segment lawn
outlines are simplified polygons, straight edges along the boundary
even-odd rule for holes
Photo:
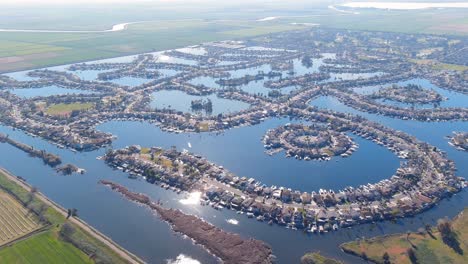
[[[91,109],[94,105],[91,103],[73,103],[67,104],[62,103],[58,104],[54,104],[48,107],[46,111],[47,114],[52,115],[67,115],[71,113],[73,111],[78,111],[87,110]]]
[[[377,263],[383,263],[383,255],[386,251],[389,255],[391,263],[407,264],[411,263],[406,252],[409,248],[413,248],[416,254],[419,263],[439,263],[443,264],[450,263],[468,263],[468,244],[465,243],[468,241],[468,207],[461,214],[452,221],[452,227],[456,234],[459,242],[464,254],[459,254],[445,244],[442,240],[440,233],[436,228],[432,228],[433,239],[427,232],[405,234],[397,234],[372,238],[361,241],[355,241],[346,243],[341,245],[344,250],[353,254],[359,255],[366,254],[367,258]]]

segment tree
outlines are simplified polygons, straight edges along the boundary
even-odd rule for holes
[[[78,216],[77,212],[79,211],[75,208],[72,208],[71,211],[71,216],[73,217],[77,217]]]
[[[426,231],[423,227],[419,227],[421,228],[418,228],[417,232],[421,235],[425,235]]]
[[[410,247],[407,251],[408,256],[412,264],[417,264],[418,262],[417,257],[415,251],[411,248]]]
[[[39,219],[41,222],[45,222],[47,221],[47,217],[46,219],[45,214],[47,210],[49,207],[49,206],[43,203],[42,202],[39,206],[37,213],[39,217]]]
[[[79,211],[75,208],[71,208],[73,209],[68,209],[67,211],[67,215],[66,219],[69,219],[70,217],[74,217],[78,216],[77,211]]]
[[[362,251],[361,256],[366,262],[368,259],[368,257],[366,253],[364,251],[363,253]]]
[[[63,224],[59,232],[60,235],[64,240],[69,241],[70,241],[72,236],[76,231],[76,229],[69,223],[67,222]]]
[[[427,233],[430,233],[431,231],[431,225],[429,224],[425,224],[425,229]]]
[[[390,264],[391,263],[390,261],[390,257],[388,253],[386,252],[385,252],[382,257],[384,262],[382,263],[386,264]]]
[[[437,227],[442,237],[443,242],[457,253],[461,255],[463,254],[463,251],[460,246],[460,242],[458,241],[456,233],[452,230],[452,228],[451,223],[447,220],[439,220]]]
[[[32,201],[34,197],[34,193],[30,192],[28,192],[27,195],[25,202],[25,205],[28,206]]]

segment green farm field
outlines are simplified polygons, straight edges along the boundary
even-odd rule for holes
[[[47,207],[43,213],[44,218],[48,224],[37,224],[41,229],[29,235],[23,237],[11,243],[6,246],[5,243],[0,242],[0,263],[27,264],[58,263],[92,263],[99,262],[104,260],[108,263],[115,263],[122,264],[128,262],[110,248],[94,237],[68,220],[60,213],[52,207]],[[30,192],[11,180],[4,174],[0,170],[0,199],[3,204],[6,196],[10,204],[14,201],[15,206],[20,206],[27,202],[30,209],[36,210],[45,204],[36,195],[31,199]],[[68,235],[66,239],[61,235],[64,225],[69,225],[74,231]],[[76,246],[76,243],[86,246],[87,253]],[[27,212],[27,216],[34,219],[34,212]],[[4,228],[3,223],[0,221],[0,227]],[[140,263],[137,259],[135,263]],[[23,211],[26,210],[23,206]]]
[[[27,236],[37,230],[44,226],[38,219],[35,215],[30,213],[25,207],[8,194],[0,189],[0,246],[4,245],[17,239]]]
[[[5,9],[0,11],[0,28],[15,29],[74,30],[109,30],[114,24],[135,21],[140,23],[130,24],[124,31],[91,33],[66,32],[62,33],[40,32],[0,32],[0,73],[8,72],[122,56],[178,48],[210,41],[247,38],[281,31],[302,29],[308,27],[302,23],[317,24],[321,27],[360,30],[390,31],[408,33],[423,33],[468,35],[468,15],[461,10],[456,9],[405,11],[360,10],[358,14],[350,14],[340,13],[329,9],[325,6],[293,6],[280,3],[274,6],[259,6],[248,8],[244,6],[235,6],[231,8],[202,8],[195,6],[190,7],[183,5],[174,7],[141,5],[117,6],[107,9],[100,7],[78,7],[74,10],[68,9],[40,8],[33,10],[21,9],[21,17],[12,17],[8,15],[17,9]],[[266,21],[256,21],[266,16],[277,16],[277,19]],[[86,20],[76,16],[80,13],[86,12]],[[265,10],[259,14],[258,8]]]
[[[47,227],[45,223],[41,223],[36,215],[23,206],[22,204],[9,194],[0,189],[0,263],[94,263],[89,257],[71,244],[60,240],[58,237],[56,228]]]
[[[20,241],[9,247],[0,250],[0,262],[3,263],[78,263],[94,263],[89,257],[71,244],[63,242],[58,238],[56,232],[50,230],[45,232],[35,235],[28,239]]]
[[[127,30],[116,32],[92,33],[34,33],[0,32],[0,72],[8,72],[85,61],[156,51],[178,48],[210,41],[241,38],[288,30],[304,28],[300,26],[271,24],[267,25],[254,25],[256,23],[231,21],[217,22],[196,19],[190,20],[156,21],[129,25]]]

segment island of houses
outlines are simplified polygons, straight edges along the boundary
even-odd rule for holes
[[[63,70],[40,69],[28,72],[23,80],[0,74],[0,123],[44,139],[60,147],[80,151],[96,150],[113,144],[114,136],[96,129],[98,125],[112,120],[150,122],[171,133],[189,133],[220,132],[240,126],[252,126],[274,117],[292,118],[296,121],[265,132],[263,143],[269,155],[284,150],[286,155],[305,160],[327,160],[334,156],[349,156],[358,147],[349,134],[372,141],[385,147],[404,160],[395,174],[385,180],[360,186],[350,186],[341,190],[292,190],[285,186],[267,186],[251,178],[237,176],[197,155],[171,149],[130,147],[109,152],[103,157],[109,165],[145,177],[147,181],[180,191],[200,190],[214,207],[230,208],[262,221],[311,230],[326,230],[365,222],[416,214],[434,205],[441,199],[461,190],[465,185],[464,179],[456,176],[456,165],[440,150],[407,134],[368,120],[363,117],[310,106],[312,100],[322,96],[330,96],[355,110],[406,120],[433,122],[468,120],[468,107],[449,107],[415,108],[386,104],[382,99],[414,104],[438,103],[444,99],[438,93],[416,85],[393,85],[400,82],[423,78],[446,90],[467,94],[467,71],[435,68],[431,62],[460,63],[460,58],[450,55],[468,45],[468,39],[463,37],[323,29],[319,27],[298,31],[280,32],[253,39],[210,42],[192,48],[198,51],[174,50],[136,56],[132,61],[80,63],[69,66]],[[153,94],[163,90],[178,91],[199,98],[189,102],[184,110],[167,107],[158,108],[151,105]],[[246,103],[248,107],[238,111],[213,114],[216,102],[207,100],[208,96]],[[47,88],[52,86],[75,92],[54,95],[26,97],[16,95],[15,90]],[[451,141],[453,145],[466,149],[466,134],[455,134]],[[14,143],[2,135],[1,140],[51,160],[50,156]],[[365,95],[357,91],[369,86],[387,87],[371,95]],[[94,80],[78,77],[86,71],[99,71]],[[124,77],[143,80],[141,84],[131,85],[121,82]],[[62,171],[74,171],[75,167],[65,166]]]

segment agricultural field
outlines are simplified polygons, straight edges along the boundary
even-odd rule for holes
[[[253,23],[246,21],[209,21],[198,19],[188,20],[152,21],[139,24],[130,24],[126,30],[115,32],[91,33],[64,33],[0,32],[0,73],[56,65],[114,57],[178,48],[210,41],[240,38],[287,30],[304,28],[301,26]]]
[[[370,30],[412,33],[427,33],[468,35],[468,18],[463,11],[450,9],[436,11],[438,15],[434,16],[434,10],[399,11],[367,10],[359,10],[359,14],[348,14],[336,12],[324,6],[320,8],[313,7],[298,13],[290,12],[287,4],[264,13],[278,18],[265,21],[257,21],[262,18],[254,9],[247,9],[243,12],[233,14],[227,9],[221,11],[220,9],[194,11],[197,7],[191,11],[181,8],[171,9],[143,7],[139,6],[118,7],[112,8],[113,16],[102,16],[102,11],[99,7],[83,10],[90,17],[85,21],[76,17],[77,12],[71,13],[54,12],[48,9],[34,9],[38,14],[31,15],[25,14],[19,18],[10,18],[8,9],[0,10],[0,28],[8,28],[46,30],[81,30],[96,31],[110,29],[114,24],[135,21],[140,21],[140,23],[130,24],[124,31],[108,32],[61,32],[0,32],[0,73],[94,60],[184,47],[205,42],[258,36],[281,31],[302,29],[312,23],[322,27],[361,30]]]
[[[0,247],[6,244],[29,235],[44,226],[39,220],[34,213],[32,213],[20,203],[8,194],[2,190],[0,190]]]
[[[407,252],[409,248],[413,248],[417,259],[418,263],[439,263],[444,264],[451,263],[455,264],[462,263],[468,263],[468,244],[465,243],[468,241],[468,208],[465,208],[451,223],[456,239],[460,244],[462,254],[458,253],[444,243],[441,234],[436,227],[432,227],[429,232],[422,230],[415,233],[398,234],[372,238],[343,244],[342,247],[346,252],[360,256],[364,256],[373,262],[378,263],[383,263],[383,254],[387,252],[391,263],[411,264]]]
[[[22,238],[6,246],[4,241],[0,241],[0,263],[30,264],[55,263],[116,263],[123,264],[128,262],[119,255],[96,238],[68,220],[58,211],[52,207],[47,206],[43,214],[44,218],[49,225],[39,224],[33,212],[29,212],[22,206],[22,217],[32,220],[32,223],[36,223],[36,228],[29,232],[30,236],[21,235]],[[25,189],[11,180],[4,174],[0,171],[0,231],[2,231],[7,227],[11,229],[9,225],[4,225],[5,214],[4,205],[21,207],[20,201],[24,203],[29,200],[29,209],[36,211],[45,205],[36,195],[31,199],[30,193]],[[73,231],[64,236],[64,225],[68,225]],[[15,220],[15,223],[19,225],[24,221]],[[41,228],[40,232],[33,232]]]
[[[53,230],[51,230],[35,235],[28,239],[20,241],[9,247],[0,250],[0,263],[86,263],[94,263],[89,257],[71,244],[59,240],[56,234]]]
[[[61,115],[67,115],[71,113],[73,111],[81,111],[90,109],[94,106],[93,105],[92,103],[73,103],[67,104],[62,103],[58,104],[55,104],[48,107],[46,111],[47,114],[52,115],[58,116]]]
[[[466,10],[460,9],[441,9],[436,11],[432,9],[424,10],[389,10],[369,10],[364,9],[356,11],[360,14],[342,14],[330,13],[319,16],[313,16],[301,18],[293,18],[287,19],[291,22],[302,23],[317,23],[324,27],[357,30],[384,31],[392,32],[409,33],[445,34],[456,35],[468,35],[468,18],[466,14]]]

